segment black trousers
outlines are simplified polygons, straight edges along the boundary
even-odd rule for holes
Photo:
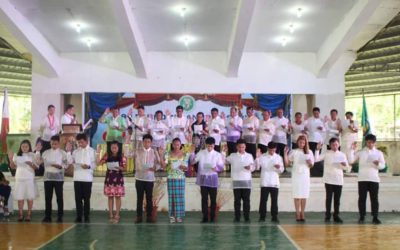
[[[271,196],[271,214],[272,218],[277,217],[278,213],[278,197],[279,189],[274,187],[261,187],[261,192],[259,210],[260,218],[265,219],[267,210],[266,207],[268,199],[269,193]]]
[[[203,219],[207,220],[210,219],[212,222],[215,218],[216,208],[216,206],[217,188],[211,187],[201,186],[201,203],[202,209]],[[209,219],[208,216],[208,197],[210,197],[210,217]]]
[[[92,182],[91,182],[74,181],[74,185],[75,197],[76,208],[77,218],[82,218],[82,211],[85,218],[89,219],[90,207],[90,202],[92,186]]]
[[[285,144],[281,143],[276,143],[277,147],[276,149],[276,153],[279,154],[283,159],[284,155],[284,150],[286,146]]]
[[[63,201],[63,186],[64,182],[62,181],[44,181],[45,201],[45,217],[47,218],[51,218],[52,208],[53,189],[55,191],[58,210],[57,214],[60,219],[63,215],[63,206],[64,208]]]
[[[265,153],[268,151],[268,147],[267,146],[262,144],[258,144],[258,147],[263,155]]]
[[[143,213],[143,203],[144,195],[146,195],[146,214],[148,218],[150,218],[152,214],[153,206],[153,199],[152,201],[153,196],[153,192],[154,182],[148,181],[146,181],[136,180],[135,187],[136,187],[137,197],[137,217],[142,217]]]
[[[233,189],[234,195],[234,202],[235,218],[236,220],[240,220],[241,214],[241,202],[243,199],[243,212],[245,220],[249,220],[250,210],[250,199],[251,189],[249,188],[242,188],[238,189]]]
[[[237,152],[236,143],[237,142],[229,142],[228,140],[227,144],[228,148],[228,155],[232,154],[233,153]]]
[[[253,159],[256,159],[256,150],[257,152],[256,144],[254,143],[246,143],[246,149],[245,151],[253,156]]]
[[[4,199],[4,206],[7,207],[8,207],[8,202],[10,195],[11,191],[11,187],[7,185],[0,185],[0,197],[1,195]]]
[[[221,146],[219,145],[215,145],[214,148],[215,151],[220,152],[221,152]]]
[[[342,186],[340,185],[326,184],[325,182],[326,198],[326,203],[325,201],[326,209],[325,217],[330,219],[331,215],[331,211],[332,197],[334,201],[334,211],[333,216],[336,217],[339,215],[340,199],[342,191]]]
[[[310,169],[310,173],[311,177],[322,177],[323,175],[323,161],[318,161],[320,162],[315,162],[313,167]],[[317,148],[318,143],[314,142],[309,142],[309,147],[310,149],[313,153],[315,156],[315,152]],[[321,150],[319,152],[321,155]]]
[[[378,200],[379,184],[378,182],[363,181],[359,181],[361,182],[358,182],[358,192],[359,196],[358,203],[359,213],[360,217],[364,217],[366,214],[366,204],[367,194],[369,191],[371,206],[371,210],[372,216],[376,217],[378,216],[379,204]]]

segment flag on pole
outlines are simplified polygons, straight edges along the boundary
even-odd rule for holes
[[[1,146],[2,144],[1,150],[3,153],[7,153],[7,135],[9,131],[9,117],[8,98],[8,92],[6,88],[4,91],[4,96],[2,114],[2,118],[1,131],[0,140]]]
[[[363,99],[362,114],[361,125],[363,129],[363,134],[362,147],[366,146],[365,145],[365,136],[369,134],[371,134],[371,130],[369,121],[367,109],[366,102],[364,94],[363,95]]]

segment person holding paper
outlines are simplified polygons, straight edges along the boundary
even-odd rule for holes
[[[146,222],[150,223],[155,222],[152,216],[153,208],[153,190],[155,178],[155,171],[160,168],[160,159],[159,152],[163,152],[161,148],[157,151],[151,147],[153,138],[150,134],[148,134],[143,136],[143,148],[135,150],[135,184],[137,196],[137,214],[136,218],[135,223],[141,223],[143,220],[143,199],[146,194],[146,216],[147,214]]]
[[[296,213],[296,222],[305,222],[305,212],[306,200],[309,196],[310,192],[310,168],[312,168],[314,163],[314,159],[313,154],[309,148],[307,138],[305,135],[299,135],[297,142],[298,148],[291,151],[288,156],[288,148],[285,149],[284,161],[286,166],[292,166],[292,195],[293,195]]]
[[[117,141],[119,143],[119,147],[121,147],[123,142],[124,142],[123,133],[127,128],[127,126],[126,122],[124,118],[120,116],[120,113],[119,108],[113,107],[115,108],[106,108],[106,109],[102,116],[100,117],[99,122],[107,124],[106,140],[107,144],[107,150],[109,150],[111,142],[113,141]],[[108,115],[111,113],[113,115]]]
[[[215,140],[213,137],[208,137],[205,142],[206,144],[206,149],[202,150],[195,155],[193,151],[192,153],[191,160],[192,164],[198,163],[198,168],[197,173],[196,184],[200,186],[202,211],[203,216],[202,223],[211,222],[215,222],[216,205],[217,189],[219,185],[218,172],[221,172],[223,170],[224,164],[222,157],[220,153],[214,150]],[[208,201],[210,197],[210,216],[208,213]]]
[[[320,156],[319,151],[323,144],[318,145],[315,155],[315,162],[324,161],[324,165],[323,182],[325,183],[326,199],[325,204],[326,208],[325,217],[325,222],[329,222],[331,219],[331,211],[332,197],[334,201],[334,209],[333,218],[334,222],[339,223],[343,223],[343,220],[339,217],[339,213],[340,201],[344,180],[343,175],[343,171],[348,171],[352,170],[348,163],[347,158],[345,154],[339,151],[340,144],[338,138],[331,138],[329,142],[330,149],[321,155]]]
[[[259,153],[256,160],[256,166],[257,170],[261,170],[261,175],[260,179],[261,189],[259,212],[260,217],[259,219],[260,223],[265,221],[266,213],[266,206],[268,199],[269,194],[271,194],[271,221],[277,223],[279,222],[278,215],[278,195],[280,183],[279,179],[279,175],[284,171],[284,167],[282,157],[276,153],[277,144],[273,142],[269,142],[267,147],[268,147],[267,153],[263,154]]]
[[[260,121],[260,124],[258,134],[258,147],[261,151],[263,154],[267,152],[269,142],[271,142],[273,137],[275,133],[275,126],[274,122],[270,118],[271,114],[271,110],[264,110],[262,114],[263,118],[264,119]]]
[[[297,147],[297,140],[300,135],[306,135],[307,137],[307,133],[305,130],[305,123],[302,119],[302,113],[298,112],[296,112],[295,115],[295,119],[294,123],[289,123],[289,128],[288,133],[291,134],[292,144],[292,149],[296,149]]]
[[[68,104],[65,109],[65,113],[64,114],[61,118],[61,124],[77,124],[77,122],[75,114],[75,110],[74,105],[70,104]]]
[[[54,135],[58,134],[60,129],[60,123],[59,119],[55,116],[55,106],[51,104],[48,107],[48,113],[43,119],[40,126],[41,138],[43,142],[43,147],[42,151],[44,152],[46,150],[51,148],[50,143],[50,138]]]
[[[353,119],[353,113],[351,112],[346,112],[345,117],[346,115],[346,119],[341,122],[342,132],[342,138],[341,136],[342,144],[341,142],[342,149],[341,149],[346,155],[349,160],[349,156],[350,157],[352,149],[352,145],[357,141],[358,137],[359,125],[357,121]]]
[[[275,126],[275,133],[273,137],[272,141],[276,143],[277,147],[277,153],[283,157],[284,155],[284,150],[287,144],[287,135],[289,127],[289,120],[285,117],[284,116],[284,112],[283,108],[278,108],[276,112],[277,116],[276,116],[271,119],[273,122]]]
[[[237,107],[231,107],[230,110],[230,116],[228,120],[227,121],[227,127],[226,125],[227,131],[227,138],[228,154],[231,154],[236,152],[236,143],[239,138],[240,140],[243,125],[243,121],[241,117],[238,116],[238,111]]]
[[[24,221],[29,222],[31,221],[31,217],[33,205],[33,200],[39,196],[38,188],[35,179],[35,170],[38,169],[40,158],[39,160],[39,156],[32,153],[32,149],[31,144],[29,140],[23,140],[20,144],[18,152],[15,156],[13,152],[10,152],[8,156],[11,168],[16,169],[15,178],[15,185],[13,194],[14,198],[18,203],[19,216],[18,217],[18,222]],[[24,217],[23,210],[25,200],[27,200],[28,208],[26,217]]]
[[[355,146],[353,143],[353,148],[351,152],[349,161],[351,165],[356,162],[360,163],[359,164],[358,179],[358,190],[359,196],[358,200],[359,216],[359,223],[365,223],[367,193],[369,192],[370,196],[371,206],[371,212],[373,217],[372,224],[381,224],[381,221],[378,219],[379,203],[378,199],[379,185],[380,180],[379,175],[379,170],[385,168],[385,162],[384,157],[382,152],[375,148],[376,140],[376,136],[372,134],[365,135],[366,147],[356,153],[354,152]]]
[[[234,196],[234,205],[235,215],[234,222],[240,222],[241,216],[241,203],[243,199],[243,213],[245,222],[250,222],[250,197],[252,185],[252,173],[255,169],[253,156],[245,151],[246,149],[246,141],[240,138],[237,142],[237,152],[231,154],[226,158],[226,162],[231,165],[231,170],[232,184]]]
[[[140,104],[137,108],[137,116],[133,118],[132,119],[132,114],[133,110],[131,108],[128,112],[128,115],[127,120],[128,126],[132,127],[134,131],[134,136],[133,140],[134,140],[136,144],[134,145],[137,149],[142,148],[142,144],[143,142],[142,137],[147,134],[149,133],[150,125],[150,121],[145,114],[144,106]]]
[[[215,139],[215,145],[214,150],[218,152],[222,152],[220,146],[221,142],[222,134],[225,134],[226,131],[225,126],[225,121],[218,115],[218,111],[219,112],[217,108],[212,108],[211,111],[211,119],[208,123],[209,133],[210,136]]]
[[[100,152],[96,152],[97,160],[97,165],[107,164],[107,170],[104,185],[104,195],[108,197],[109,221],[111,223],[118,223],[120,218],[121,201],[121,197],[125,197],[125,191],[123,173],[126,169],[126,163],[127,161],[123,154],[121,149],[117,141],[113,141],[110,145],[110,148],[104,156],[100,159]],[[114,212],[114,202],[115,204],[115,215]],[[100,147],[97,149],[100,150]]]
[[[186,134],[188,131],[189,127],[189,123],[188,119],[184,116],[183,115],[183,107],[180,105],[176,107],[176,117],[171,117],[171,113],[168,111],[166,111],[168,126],[172,135],[172,138],[179,138],[182,144],[185,145],[187,142]]]
[[[163,112],[161,110],[157,110],[155,114],[155,119],[151,125],[150,128],[151,134],[153,138],[152,147],[156,149],[162,148],[164,151],[166,147],[166,135],[168,134],[169,130],[169,129],[166,123],[162,120],[163,116]]]
[[[196,121],[192,123],[190,127],[190,131],[192,134],[192,144],[196,146],[195,150],[196,154],[198,152],[205,147],[205,141],[208,133],[208,129],[207,124],[204,120],[204,113],[202,112],[198,112],[196,116]]]
[[[182,223],[185,216],[185,172],[188,168],[189,155],[186,155],[181,148],[182,144],[179,138],[173,138],[171,146],[171,151],[166,153],[164,160],[161,160],[161,164],[163,169],[167,171],[168,200],[169,208],[170,223],[176,223],[174,222]]]
[[[57,223],[63,223],[64,206],[63,195],[64,173],[64,169],[68,168],[68,163],[72,162],[71,154],[67,155],[65,151],[60,149],[60,137],[57,135],[51,137],[51,149],[45,151],[42,156],[42,160],[44,165],[44,174],[43,178],[44,180],[45,202],[45,216],[41,222],[50,223],[52,220],[52,205],[53,189],[55,193],[58,208],[57,217]]]
[[[246,152],[250,153],[253,157],[254,160],[256,157],[256,147],[257,135],[257,131],[259,127],[259,120],[254,114],[254,112],[253,107],[250,106],[246,108],[247,116],[247,117],[243,122],[243,132],[242,137],[246,142]]]
[[[320,117],[320,110],[318,107],[314,107],[313,110],[313,117],[307,119],[305,130],[308,131],[309,135],[308,140],[309,138],[309,147],[313,154],[314,154],[318,144],[324,142],[324,134],[326,130],[323,122],[321,118]]]
[[[325,143],[327,144],[327,148],[329,151],[330,147],[330,143],[329,143],[331,138],[338,138],[338,140],[339,140],[342,129],[342,125],[341,120],[337,117],[338,113],[339,112],[335,109],[332,109],[330,112],[330,118],[325,118],[327,119],[325,123],[326,131],[327,131],[325,139]]]
[[[92,186],[93,178],[93,172],[96,167],[96,153],[94,149],[89,146],[88,141],[86,134],[79,134],[76,136],[76,140],[78,143],[78,148],[73,151],[72,155],[74,171],[73,175],[76,209],[76,214],[77,216],[75,220],[76,223],[82,223],[82,214],[84,217],[84,222],[89,223],[90,221],[90,202]]]

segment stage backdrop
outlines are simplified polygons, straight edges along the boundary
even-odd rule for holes
[[[176,106],[181,105],[184,107],[184,115],[194,118],[198,112],[204,112],[207,121],[210,116],[210,110],[214,107],[218,108],[219,112],[224,112],[227,118],[229,117],[230,107],[237,106],[242,117],[246,117],[246,107],[251,106],[256,110],[255,114],[261,119],[261,110],[266,109],[271,110],[274,117],[277,108],[282,107],[286,117],[290,117],[291,103],[291,96],[286,94],[276,95],[278,94],[165,94],[125,93],[85,93],[85,116],[86,120],[93,119],[93,125],[89,132],[91,139],[91,144],[94,148],[99,143],[104,143],[102,135],[105,130],[105,125],[97,122],[107,107],[118,107],[122,116],[125,116],[129,109],[133,108],[133,116],[137,114],[136,106],[144,105],[146,115],[152,120],[157,109],[163,111],[164,115],[167,109],[174,115]]]

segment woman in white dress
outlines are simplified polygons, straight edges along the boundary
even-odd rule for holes
[[[32,151],[31,144],[29,140],[23,140],[20,145],[17,155],[15,155],[11,152],[9,156],[10,160],[10,167],[16,169],[15,180],[14,198],[18,201],[19,216],[18,219],[19,222],[25,221],[28,222],[31,220],[31,216],[33,204],[33,200],[38,197],[38,189],[35,180],[35,169],[38,169],[39,164],[38,163],[40,155],[36,156]],[[28,212],[25,218],[23,214],[24,201],[27,200],[28,208]]]
[[[292,165],[292,193],[293,195],[296,213],[296,221],[301,222],[305,222],[305,217],[304,212],[306,204],[306,200],[309,196],[310,190],[310,168],[313,167],[314,161],[314,157],[312,151],[309,149],[307,137],[303,135],[300,135],[297,140],[297,144],[298,148],[293,150],[288,154],[288,149],[285,150],[284,158],[286,166]]]

